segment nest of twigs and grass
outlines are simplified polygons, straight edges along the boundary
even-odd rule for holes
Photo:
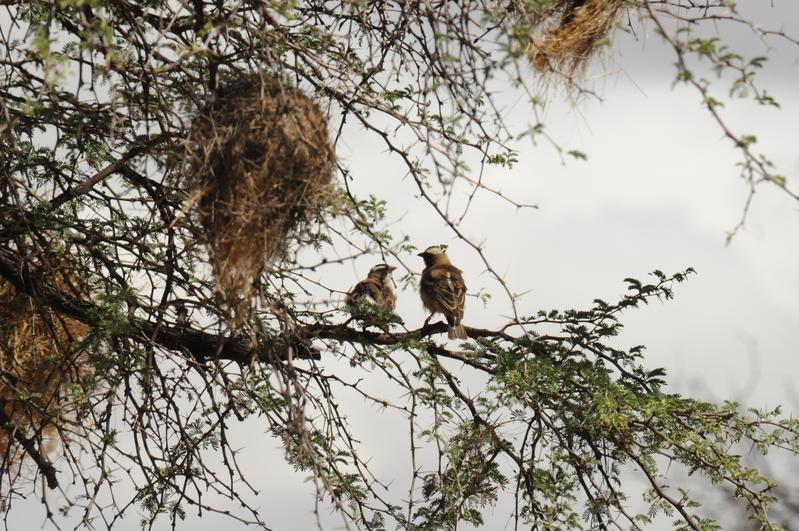
[[[316,101],[289,83],[276,79],[257,78],[240,81],[219,92],[216,100],[194,116],[185,158],[188,181],[194,192],[194,212],[198,218],[215,276],[217,289],[230,313],[229,323],[235,327],[246,321],[252,311],[256,281],[265,268],[285,256],[293,237],[311,220],[320,217],[333,200],[332,178],[335,162],[326,119]]]
[[[0,432],[0,456],[3,469],[10,470],[11,465],[22,465],[28,452],[20,442],[19,437],[32,441],[38,453],[46,456],[56,449],[61,436],[58,430],[77,419],[76,404],[68,387],[89,375],[83,341],[89,333],[88,326],[77,320],[60,314],[39,304],[34,298],[20,292],[7,280],[0,280],[0,395],[2,428]],[[53,284],[63,291],[74,292],[77,284],[73,275],[63,270],[53,271]]]
[[[623,11],[625,0],[555,0],[544,9],[527,13],[534,29],[534,35],[528,46],[527,52],[531,63],[539,72],[563,77],[570,81],[580,76],[596,54],[609,42],[608,37]]]

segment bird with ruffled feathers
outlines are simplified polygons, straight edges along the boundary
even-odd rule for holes
[[[391,274],[397,267],[382,263],[376,265],[371,268],[366,278],[357,283],[348,294],[345,302],[352,307],[357,307],[365,303],[373,304],[389,311],[393,311],[396,303],[396,297],[393,286]]]

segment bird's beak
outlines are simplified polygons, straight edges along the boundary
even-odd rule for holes
[[[395,266],[390,266],[389,264],[388,268],[389,272],[392,272],[398,268]]]
[[[418,253],[417,256],[422,257],[423,257],[425,253],[423,251],[422,253]]]

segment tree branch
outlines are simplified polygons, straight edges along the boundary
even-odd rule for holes
[[[254,344],[247,337],[233,337],[210,333],[186,327],[160,324],[134,317],[128,319],[128,327],[116,334],[138,342],[152,342],[167,350],[188,352],[198,361],[203,362],[210,359],[224,359],[247,364],[253,356],[262,361],[289,358],[286,346],[263,341]],[[97,326],[102,309],[89,301],[77,298],[58,289],[41,274],[31,270],[23,257],[7,247],[0,247],[0,275],[13,284],[17,290],[37,299],[40,303],[90,326]],[[446,332],[448,326],[443,322],[437,322],[418,329],[399,333],[389,332],[377,332],[364,329],[356,329],[343,324],[335,325],[312,324],[304,326],[298,324],[289,340],[294,350],[292,357],[299,359],[319,359],[322,355],[309,344],[312,339],[327,339],[342,342],[375,345],[397,345]],[[512,340],[505,332],[471,327],[465,327],[470,338],[494,338]],[[431,354],[461,360],[483,370],[489,370],[485,365],[476,364],[466,356],[435,346],[428,349]]]
[[[18,442],[35,463],[46,480],[49,489],[54,489],[58,487],[58,482],[56,476],[56,469],[37,449],[34,439],[26,437],[18,428],[14,423],[10,416],[6,413],[6,408],[7,401],[0,396],[0,424],[4,430]]]
[[[54,210],[66,202],[88,192],[98,183],[120,170],[130,161],[134,158],[144,153],[148,152],[155,146],[167,140],[172,135],[159,135],[142,144],[131,149],[120,158],[109,164],[101,170],[92,176],[86,179],[79,184],[67,190],[55,197],[50,201],[50,207]]]

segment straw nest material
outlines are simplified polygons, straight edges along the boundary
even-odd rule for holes
[[[331,181],[335,160],[325,117],[314,100],[286,82],[258,79],[245,80],[230,86],[194,118],[186,155],[186,169],[190,186],[196,191],[195,211],[203,231],[219,292],[232,315],[230,323],[236,327],[248,318],[252,307],[254,283],[267,264],[273,263],[284,255],[292,238],[305,223],[319,214],[333,200]]]
[[[37,450],[42,454],[51,453],[57,446],[57,428],[67,419],[75,416],[74,405],[64,388],[70,383],[76,382],[87,374],[85,355],[79,347],[79,340],[88,336],[88,327],[83,323],[38,305],[34,299],[17,291],[13,284],[0,279],[0,400],[7,424],[0,431],[0,462],[6,468],[12,463],[21,464],[25,454],[20,445],[15,442],[13,433],[18,432],[39,442]],[[74,292],[76,284],[67,273],[55,272],[55,284],[62,290]]]
[[[625,0],[556,0],[544,11],[531,13],[530,18],[537,34],[528,45],[527,53],[532,65],[541,72],[551,72],[563,75],[570,79],[582,72],[596,53],[607,41],[607,36],[615,24],[625,4]]]

